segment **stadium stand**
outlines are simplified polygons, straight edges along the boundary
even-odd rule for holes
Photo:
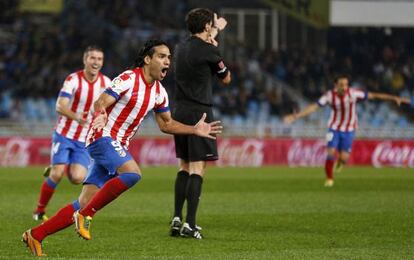
[[[58,15],[23,14],[18,12],[16,1],[2,1],[3,9],[0,22],[0,88],[1,96],[0,115],[4,126],[8,120],[16,122],[53,124],[56,117],[54,110],[55,97],[65,76],[75,68],[80,67],[79,60],[83,47],[92,43],[100,44],[105,50],[104,73],[112,77],[127,67],[139,43],[149,38],[160,37],[173,46],[186,35],[183,30],[183,17],[187,10],[193,7],[189,1],[153,1],[142,8],[138,1],[90,1],[66,1],[62,13]],[[310,102],[315,102],[322,92],[330,88],[333,76],[337,72],[346,72],[353,76],[353,85],[371,91],[384,91],[408,97],[413,96],[414,70],[414,53],[410,47],[414,39],[409,33],[401,29],[392,33],[378,29],[357,29],[335,28],[328,31],[328,49],[322,50],[292,46],[275,51],[269,50],[260,51],[243,45],[225,46],[233,59],[229,61],[234,80],[230,88],[215,87],[215,98],[216,114],[227,124],[255,128],[260,124],[262,133],[268,127],[273,135],[296,132],[281,125],[282,116]],[[412,127],[408,114],[391,104],[366,102],[358,108],[360,115],[360,125],[372,129],[383,127],[394,127],[401,128]],[[313,115],[305,121],[299,122],[295,127],[311,126],[325,128],[327,111]],[[174,75],[170,74],[163,82],[172,96]],[[152,19],[156,14],[159,19]]]

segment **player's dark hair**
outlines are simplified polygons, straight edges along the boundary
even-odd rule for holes
[[[144,58],[147,56],[152,57],[155,52],[155,47],[163,45],[168,46],[167,43],[161,40],[155,39],[151,40],[149,40],[145,42],[143,46],[141,48],[136,59],[135,60],[133,66],[133,68],[138,67],[143,67],[144,63]]]
[[[346,79],[350,80],[350,76],[347,74],[345,73],[342,73],[335,75],[334,80],[335,85],[337,82],[338,84],[338,80],[341,79],[345,78]]]
[[[102,48],[100,46],[96,45],[90,45],[86,47],[83,54],[86,55],[88,52],[93,51],[98,51],[103,53],[104,52]]]
[[[197,9],[192,9],[186,16],[185,20],[187,25],[187,29],[189,30],[191,34],[194,34],[203,32],[207,23],[212,22],[213,22],[214,18],[214,13],[210,10],[206,8],[195,8]]]

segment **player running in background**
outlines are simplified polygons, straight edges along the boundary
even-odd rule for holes
[[[218,18],[211,10],[199,8],[190,11],[186,17],[186,24],[191,36],[182,43],[177,46],[175,58],[176,85],[175,98],[175,108],[173,114],[173,119],[186,124],[194,124],[203,113],[207,113],[207,122],[213,121],[212,104],[212,82],[215,74],[223,84],[229,84],[231,80],[230,72],[225,65],[217,47],[218,43],[215,39],[219,30],[223,30],[227,23],[224,18]],[[216,140],[190,135],[175,135],[176,156],[179,160],[179,169],[175,183],[175,206],[174,215],[170,225],[170,236],[180,236],[202,239],[200,228],[196,226],[196,215],[202,188],[203,177],[207,161],[218,160],[217,145]],[[187,213],[185,223],[182,223],[182,211],[185,200],[187,200]]]
[[[159,81],[165,77],[170,65],[170,50],[164,42],[157,40],[150,40],[145,43],[144,47],[140,50],[133,69],[124,72],[113,80],[111,84],[94,104],[94,119],[86,141],[88,152],[94,161],[86,178],[79,199],[61,209],[47,221],[36,227],[23,233],[23,240],[34,255],[43,256],[41,241],[48,236],[75,223],[77,233],[83,238],[87,240],[91,239],[90,230],[92,217],[101,209],[137,183],[141,178],[141,170],[128,151],[129,140],[134,136],[146,114],[152,110],[155,112],[155,119],[161,131],[172,134],[193,134],[214,139],[213,135],[221,133],[221,127],[218,121],[210,123],[205,122],[206,115],[200,115],[200,120],[193,125],[184,125],[172,119],[169,109],[169,103],[167,93]]]
[[[83,57],[84,69],[70,74],[65,80],[59,94],[56,104],[56,110],[60,115],[58,119],[52,139],[51,158],[51,166],[47,168],[51,172],[48,172],[46,178],[41,187],[38,203],[33,215],[33,220],[46,220],[45,210],[65,172],[65,168],[68,167],[67,175],[69,180],[74,184],[81,184],[85,177],[91,160],[85,148],[85,140],[87,132],[92,116],[89,112],[92,107],[93,103],[111,82],[109,78],[100,73],[104,60],[104,54],[102,48],[95,46],[89,46],[84,50]]]
[[[301,111],[285,116],[284,121],[289,124],[300,118],[305,117],[318,110],[318,108],[328,105],[332,108],[328,124],[328,133],[326,134],[327,146],[327,157],[325,163],[325,170],[326,176],[325,187],[332,187],[334,183],[333,173],[336,160],[335,170],[339,172],[346,163],[350,154],[355,131],[358,123],[356,107],[357,102],[369,99],[387,100],[396,102],[398,106],[402,103],[410,104],[408,99],[383,93],[366,92],[349,87],[349,77],[345,75],[340,75],[334,79],[334,88],[322,95],[316,103],[310,105]],[[336,158],[336,153],[340,153],[337,159]]]

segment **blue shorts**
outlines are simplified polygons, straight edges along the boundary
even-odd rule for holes
[[[352,149],[352,144],[354,136],[354,131],[348,132],[334,131],[336,130],[329,129],[328,133],[326,134],[327,146],[329,148],[334,148],[339,151],[344,151],[350,153]]]
[[[62,164],[79,164],[83,166],[87,169],[90,163],[90,158],[88,153],[85,147],[85,143],[83,142],[73,140],[65,137],[55,132],[54,133],[52,138],[51,159],[51,165]]]
[[[84,184],[93,184],[100,188],[109,180],[114,177],[118,175],[116,170],[126,162],[133,159],[130,154],[126,149],[124,149],[118,141],[114,141],[111,137],[102,137],[90,144],[87,148],[88,153],[92,158],[92,164],[84,181]]]

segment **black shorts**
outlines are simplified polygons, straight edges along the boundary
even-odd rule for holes
[[[176,153],[176,157],[188,162],[203,161],[211,161],[218,160],[217,144],[216,140],[211,139],[197,136],[193,135],[174,135]],[[199,106],[193,106],[179,105],[177,104],[173,111],[173,116],[174,120],[175,120],[188,125],[195,125],[201,118],[203,113],[207,113],[206,122],[210,122],[214,121],[213,115],[211,107]]]

